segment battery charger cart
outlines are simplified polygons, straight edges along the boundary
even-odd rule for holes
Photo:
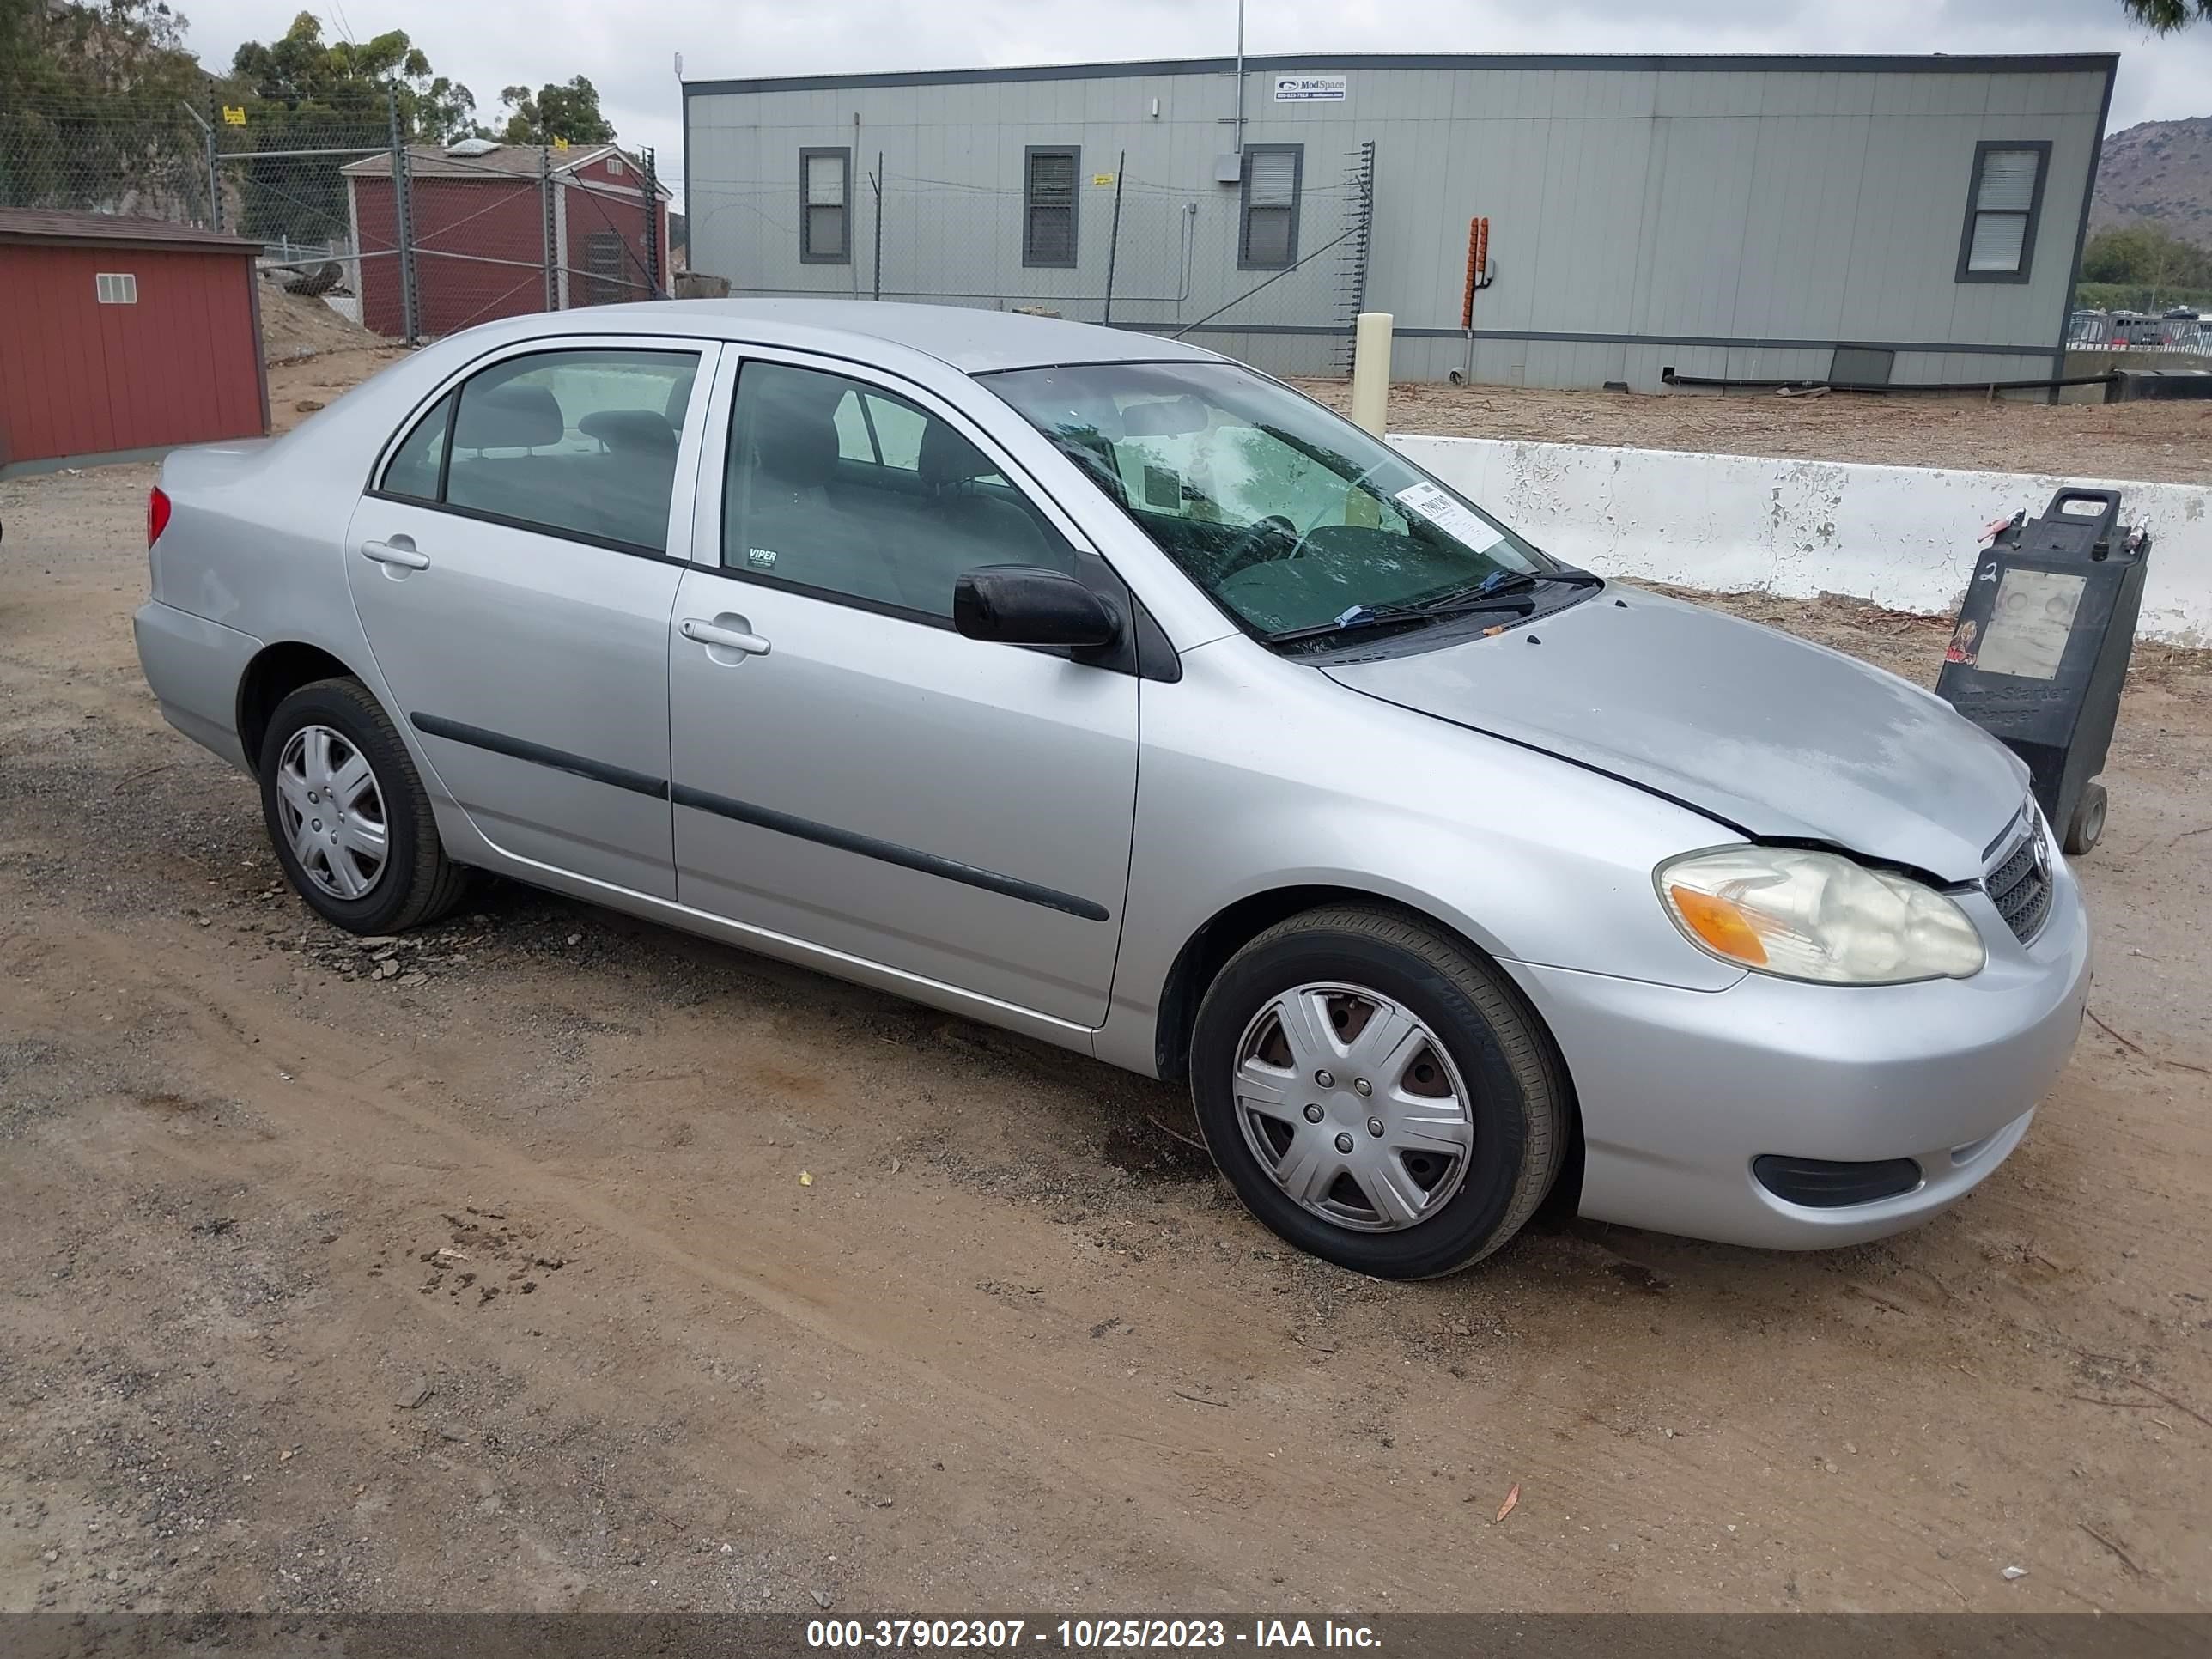
[[[2106,815],[2106,791],[2096,779],[2105,763],[2138,619],[2150,539],[2144,531],[2119,526],[2119,492],[2069,487],[2057,491],[2042,516],[2030,521],[2022,512],[2000,528],[1978,561],[1957,617],[1937,686],[1938,695],[2019,754],[2031,769],[2034,795],[2069,854],[2084,854],[2099,842]]]

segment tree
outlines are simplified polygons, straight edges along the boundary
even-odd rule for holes
[[[325,41],[315,15],[301,11],[284,35],[270,44],[248,41],[237,48],[232,77],[258,100],[295,112],[337,112],[368,122],[384,117],[387,88],[397,97],[403,129],[410,140],[443,145],[474,133],[475,100],[469,88],[433,72],[426,56],[402,30],[390,31],[362,42]]]
[[[2179,239],[2161,225],[2142,223],[2104,230],[2091,238],[2083,251],[2081,281],[2172,291],[2212,289],[2212,252]]]
[[[2139,23],[2160,34],[2174,33],[2197,20],[2212,20],[2212,0],[2121,0],[2124,11]]]
[[[185,20],[160,0],[0,0],[0,204],[32,204],[203,218],[207,211],[201,132],[185,106],[205,104],[207,78],[183,43]]]
[[[602,116],[597,90],[590,80],[580,74],[566,84],[547,83],[533,94],[526,86],[510,86],[503,89],[501,99],[509,111],[502,137],[507,143],[542,145],[562,140],[573,144],[611,143],[615,137],[614,128]]]
[[[341,165],[355,154],[386,147],[393,102],[406,141],[442,146],[476,133],[475,100],[468,88],[434,72],[426,56],[403,31],[392,30],[360,42],[325,40],[318,17],[302,11],[283,36],[267,43],[249,41],[238,47],[223,101],[244,106],[246,125],[220,130],[225,149],[256,152],[256,159],[225,166],[237,194],[238,228],[264,240],[319,240],[344,234],[349,220]],[[330,151],[325,156],[287,155],[284,152]],[[264,161],[258,152],[279,153]]]

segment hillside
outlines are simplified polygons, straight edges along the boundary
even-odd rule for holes
[[[2092,230],[2147,221],[2157,222],[2179,238],[2212,248],[2212,116],[2145,123],[2108,135],[2103,144],[2091,216]]]

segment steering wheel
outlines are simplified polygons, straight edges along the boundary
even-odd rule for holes
[[[1292,521],[1282,514],[1269,514],[1255,522],[1227,550],[1215,579],[1218,583],[1258,562],[1296,556],[1304,548],[1304,537]],[[1279,552],[1266,550],[1269,538],[1285,538],[1291,544]]]

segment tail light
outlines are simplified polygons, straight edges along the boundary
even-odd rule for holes
[[[155,486],[150,490],[147,513],[147,543],[149,549],[157,542],[170,520],[172,510],[171,501],[159,486]]]

